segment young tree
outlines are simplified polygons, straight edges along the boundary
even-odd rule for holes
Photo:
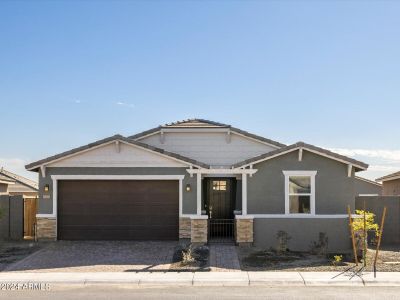
[[[368,235],[368,231],[373,231],[376,239],[379,235],[379,225],[375,221],[375,214],[367,211],[361,210],[356,210],[357,217],[353,219],[353,230],[355,233],[357,239],[358,249],[362,253],[363,261],[364,266],[366,266],[367,242]]]

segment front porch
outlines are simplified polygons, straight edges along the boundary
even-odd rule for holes
[[[253,243],[253,217],[247,215],[247,177],[253,175],[257,170],[251,168],[249,169],[191,169],[187,170],[191,177],[196,176],[196,215],[181,215],[179,222],[179,239],[189,239],[193,243],[199,244],[214,243],[235,243],[240,245]]]

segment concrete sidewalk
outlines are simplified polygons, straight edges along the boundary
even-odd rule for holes
[[[0,274],[0,283],[11,283],[15,284],[34,283],[47,283],[53,285],[77,285],[100,284],[122,284],[142,286],[146,285],[177,286],[278,286],[400,286],[400,272],[379,272],[376,279],[373,273],[366,272],[361,276],[350,273],[324,272],[198,272],[194,273],[188,272],[108,272],[86,273],[13,273],[4,272]]]

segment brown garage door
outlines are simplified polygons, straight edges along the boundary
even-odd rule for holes
[[[58,182],[58,239],[74,240],[178,240],[179,208],[179,182],[167,180],[149,180],[139,181],[115,180],[110,181],[104,180],[70,180]]]

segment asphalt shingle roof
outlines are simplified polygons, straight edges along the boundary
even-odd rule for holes
[[[74,154],[82,151],[87,150],[99,145],[118,140],[147,149],[148,149],[157,153],[163,154],[197,166],[204,168],[209,168],[209,165],[203,163],[186,157],[179,154],[174,153],[146,144],[126,138],[121,135],[115,135],[110,137],[96,141],[92,143],[63,152],[34,162],[29,164],[25,166],[26,169],[31,170],[37,170],[40,165],[50,162],[68,155]]]
[[[396,177],[400,177],[400,171],[390,174],[384,176],[376,179],[376,181],[381,181],[392,178]]]
[[[328,150],[302,142],[297,142],[297,143],[275,150],[240,162],[233,165],[234,168],[245,166],[258,161],[270,158],[283,153],[299,148],[307,149],[313,151],[323,154],[327,156],[341,160],[360,168],[364,169],[368,168],[368,164],[366,164],[360,161],[341,155]]]
[[[253,134],[230,125],[208,120],[202,119],[189,119],[187,120],[179,121],[165,124],[136,134],[128,137],[135,140],[153,133],[155,133],[165,128],[228,128],[232,131],[237,133],[269,144],[278,147],[285,147],[286,145],[270,139],[257,135]]]

